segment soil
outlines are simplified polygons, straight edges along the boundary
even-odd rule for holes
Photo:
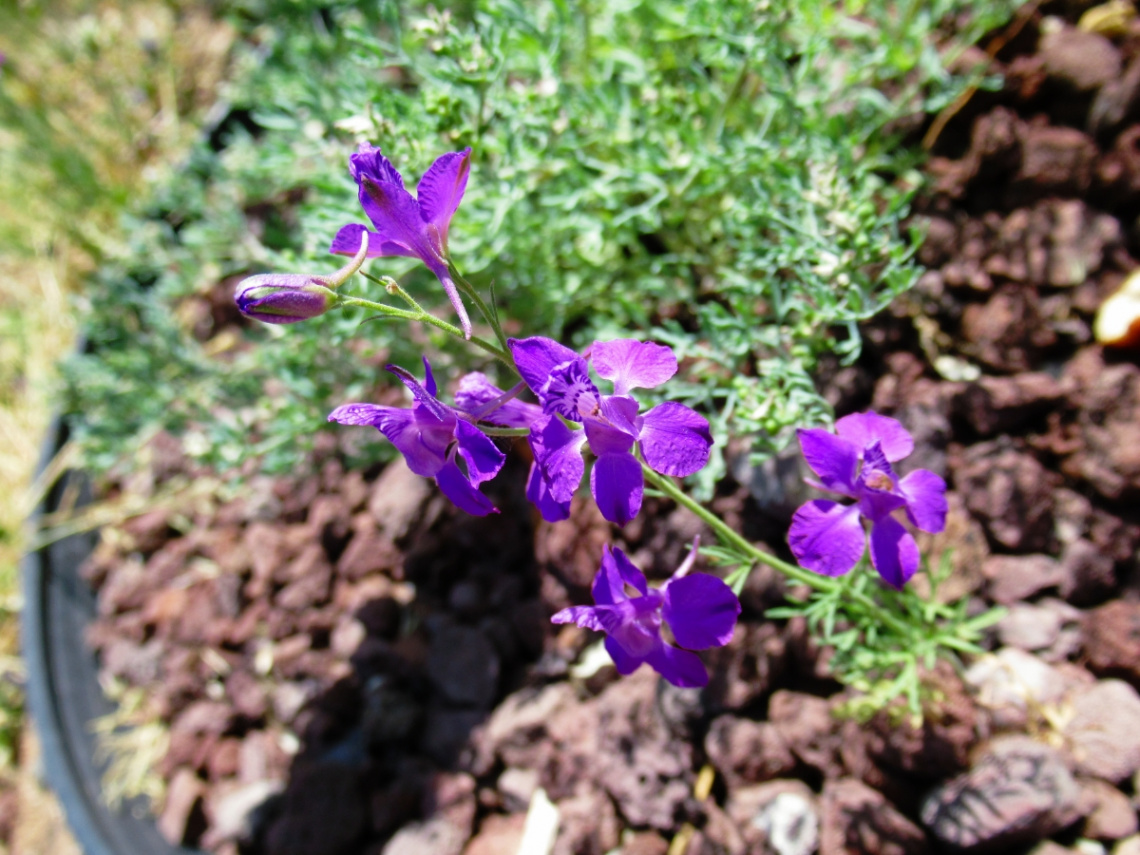
[[[1140,768],[1140,368],[1135,351],[1105,349],[1092,340],[1092,317],[1140,258],[1140,26],[1134,21],[1104,36],[1074,28],[1084,4],[1032,6],[990,41],[1004,87],[975,93],[943,126],[927,168],[933,180],[913,219],[927,234],[918,257],[928,270],[916,289],[863,329],[868,344],[859,364],[820,377],[839,414],[870,408],[899,418],[917,437],[911,464],[942,473],[951,488],[948,531],[923,543],[935,555],[953,547],[951,594],[1011,608],[988,642],[996,654],[963,673],[940,667],[935,702],[920,729],[885,713],[863,724],[835,713],[850,694],[827,676],[827,652],[810,644],[802,624],[762,618],[787,593],[781,580],[757,571],[743,596],[744,613],[732,644],[705,657],[713,678],[707,691],[677,690],[646,669],[620,680],[611,666],[583,668],[594,634],[548,621],[563,606],[586,602],[603,543],[619,543],[652,578],[666,578],[701,524],[665,501],[651,501],[625,530],[613,530],[587,501],[576,502],[570,521],[543,523],[523,499],[526,445],[514,447],[505,473],[485,488],[503,513],[481,520],[465,516],[399,462],[365,472],[345,471],[335,447],[317,453],[317,474],[291,481],[255,480],[244,498],[148,513],[105,535],[87,573],[99,590],[100,616],[88,632],[108,674],[146,689],[154,713],[170,724],[170,742],[157,768],[170,785],[158,822],[169,839],[221,853],[282,855],[517,852],[526,813],[541,788],[560,814],[554,853],[874,853],[1072,851],[1138,852],[1135,776]],[[722,486],[715,508],[780,554],[796,481],[741,467]],[[171,441],[154,443],[156,482],[190,469]]]

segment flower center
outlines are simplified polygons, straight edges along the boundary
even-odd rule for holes
[[[864,481],[867,486],[873,489],[890,492],[893,488],[893,482],[891,478],[887,473],[877,470],[872,470],[864,474]]]

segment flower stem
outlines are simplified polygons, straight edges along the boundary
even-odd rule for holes
[[[497,312],[482,299],[472,284],[461,275],[455,265],[449,259],[448,264],[449,272],[454,280],[467,296],[471,298],[485,319],[493,329],[500,347],[504,352],[509,353],[507,340],[498,318]],[[513,361],[508,364],[514,365]]]
[[[433,326],[461,340],[466,340],[463,331],[458,327],[434,316],[422,309],[419,304],[397,285],[382,283],[393,293],[399,296],[413,308],[405,310],[360,298],[340,296],[337,305],[359,307],[374,311],[386,317],[422,322]],[[476,336],[472,336],[470,341],[514,370],[513,360],[507,350]]]

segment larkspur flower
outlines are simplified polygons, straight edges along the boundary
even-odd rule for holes
[[[368,241],[368,257],[399,256],[418,258],[438,277],[459,318],[465,337],[470,338],[471,324],[449,269],[448,234],[450,222],[464,195],[470,170],[471,148],[438,157],[421,178],[414,197],[405,189],[402,176],[378,148],[363,143],[358,151],[350,156],[350,172],[357,183],[360,203],[377,231],[373,232],[359,224],[349,224],[339,230],[330,247],[330,253],[352,255],[366,234]]]
[[[329,276],[271,273],[259,274],[243,279],[235,288],[235,302],[243,315],[266,323],[289,324],[316,317],[324,313],[336,303],[337,298],[334,290],[356,273],[366,258],[367,247],[366,238],[361,238],[355,257],[337,272]]]
[[[687,575],[697,555],[698,540],[694,540],[692,550],[672,577],[659,589],[650,588],[643,573],[630,561],[620,548],[605,546],[601,566],[591,588],[595,606],[576,606],[563,609],[552,617],[553,623],[574,623],[582,627],[607,633],[604,644],[620,675],[629,675],[645,662],[670,682],[680,687],[704,687],[708,681],[707,671],[694,650],[726,645],[731,639],[741,607],[738,599],[721,579],[705,574]],[[668,627],[678,646],[669,645],[661,636],[662,623]]]
[[[656,472],[670,476],[688,476],[706,465],[712,441],[707,420],[690,408],[674,402],[663,402],[640,416],[638,402],[628,393],[635,388],[654,388],[677,373],[677,359],[669,347],[627,339],[593,343],[589,354],[599,376],[614,383],[614,395],[602,395],[589,377],[587,359],[549,338],[534,337],[507,342],[522,378],[539,399],[545,418],[531,424],[532,446],[546,493],[544,516],[568,503],[582,476],[584,466],[580,452],[584,441],[596,457],[590,479],[591,491],[604,518],[622,526],[636,516],[642,503],[644,482],[640,463],[632,450],[635,444],[646,463]],[[568,427],[560,419],[582,424],[582,429]]]
[[[460,509],[477,516],[499,512],[479,490],[477,485],[494,477],[503,466],[506,457],[487,436],[454,409],[440,402],[430,364],[424,356],[425,382],[423,386],[408,372],[396,365],[387,365],[386,369],[397,376],[411,392],[414,398],[413,407],[406,409],[363,403],[346,404],[334,410],[327,420],[350,425],[370,425],[377,428],[404,456],[410,469],[416,474],[434,479],[443,493]],[[466,473],[460,468],[457,458],[465,463]]]
[[[927,469],[915,470],[900,479],[890,465],[908,456],[914,449],[913,439],[899,421],[871,412],[846,416],[836,422],[836,435],[821,429],[799,430],[798,435],[804,458],[820,481],[812,485],[856,500],[851,506],[824,499],[808,501],[795,512],[787,538],[793,553],[803,567],[834,578],[850,571],[862,557],[868,540],[861,521],[866,518],[870,525],[870,552],[873,565],[885,582],[898,590],[911,578],[919,565],[919,551],[914,538],[893,514],[902,510],[911,524],[926,532],[937,533],[944,529],[947,509],[945,480]]]

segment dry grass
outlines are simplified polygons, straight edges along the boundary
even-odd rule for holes
[[[0,0],[0,50],[6,57],[0,72],[0,681],[19,671],[16,616],[20,606],[17,572],[19,555],[29,542],[24,522],[48,485],[33,478],[54,408],[58,361],[76,346],[76,302],[82,299],[82,280],[118,238],[118,214],[159,171],[173,169],[197,134],[200,119],[217,97],[235,37],[232,27],[211,18],[204,3],[193,0]],[[19,708],[0,699],[0,776],[8,777],[21,721]],[[40,845],[21,839],[17,828],[15,848],[30,853],[63,851],[50,833]],[[36,822],[52,809],[41,800],[25,801],[35,782],[20,782],[21,804],[30,807]]]

